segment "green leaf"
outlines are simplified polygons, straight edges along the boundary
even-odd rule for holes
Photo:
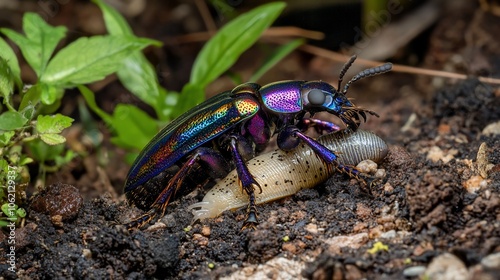
[[[112,142],[126,148],[135,148],[139,150],[143,148],[156,134],[158,131],[157,123],[147,114],[135,106],[123,104],[118,104],[113,114],[113,126],[117,135],[117,137],[112,138]]]
[[[49,26],[37,13],[25,13],[23,17],[23,30],[26,35],[26,37],[12,30],[5,28],[0,29],[7,37],[17,44],[26,60],[36,73],[39,78],[43,73],[51,56],[60,40],[65,36],[67,30],[64,26],[56,27]]]
[[[272,2],[258,7],[246,13],[241,15],[227,24],[216,33],[205,45],[197,57],[192,69],[190,82],[203,88],[223,73],[232,66],[241,54],[257,41],[262,32],[266,30],[279,15],[285,7],[285,3],[281,2]],[[186,96],[183,98],[191,98],[191,96]]]
[[[132,54],[123,60],[123,66],[118,70],[117,75],[124,86],[131,92],[144,102],[154,108],[160,119],[167,117],[161,115],[163,111],[162,106],[166,91],[159,86],[157,74],[154,68],[151,64],[141,52],[137,51]],[[105,22],[108,32],[112,35],[125,35],[134,36],[132,30],[126,20],[114,9],[99,0],[93,0],[100,8],[103,13]],[[155,46],[161,46],[162,42],[156,41]]]
[[[50,61],[44,74],[40,79],[43,83],[65,87],[72,87],[76,85],[94,82],[100,80],[123,67],[121,61],[132,53],[149,45],[154,41],[147,39],[130,37],[128,36],[111,36],[103,36],[83,37],[70,44],[56,54],[54,58]]]
[[[28,119],[24,117],[21,113],[13,111],[6,111],[0,115],[0,131],[3,130],[7,131],[19,129],[21,128],[27,123]]]
[[[24,208],[20,208],[16,210],[16,215],[21,218],[27,217],[26,216],[26,212]]]
[[[52,105],[54,104],[63,97],[64,93],[64,89],[60,87],[50,85],[42,83],[40,83],[41,87],[41,92],[40,101],[45,105]]]
[[[98,107],[98,106],[95,100],[95,94],[87,87],[79,84],[78,88],[82,94],[86,102],[90,108],[95,113],[109,125],[112,126],[113,124],[113,117]]]
[[[20,103],[19,110],[22,110],[29,106],[37,106],[40,101],[40,99],[42,91],[42,86],[39,82],[29,88],[23,96]]]
[[[306,41],[303,39],[297,39],[279,47],[276,51],[272,53],[270,57],[266,59],[264,64],[255,72],[249,80],[249,82],[255,82],[259,79],[268,71],[280,61],[294,50]]]
[[[158,131],[157,122],[144,112],[136,107],[131,105],[118,104],[112,116],[103,111],[97,106],[93,92],[84,86],[79,86],[78,88],[84,97],[89,107],[105,121],[109,125],[113,127],[117,136],[112,138],[112,143],[118,146],[129,148],[135,148],[141,150]]]
[[[39,162],[45,162],[50,160],[54,160],[57,156],[61,155],[65,149],[64,144],[50,145],[46,143],[40,139],[36,139],[27,143],[27,147],[28,147],[34,159]]]
[[[7,62],[4,58],[0,56],[0,97],[1,95],[4,99],[4,104],[9,104],[12,109],[12,105],[10,103],[10,98],[13,92],[14,86],[14,77],[10,67]]]
[[[92,0],[95,4],[99,6],[99,7],[103,13],[104,19],[108,32],[113,35],[117,35],[121,34],[126,35],[133,35],[133,32],[131,28],[124,18],[117,11],[106,4],[100,0]]]
[[[26,119],[31,120],[34,116],[36,112],[35,106],[30,105],[28,106],[19,111]]]
[[[63,129],[68,128],[75,119],[59,114],[55,114],[57,115],[53,115],[47,116],[39,115],[37,118],[36,128],[38,133],[45,134],[61,133]]]
[[[174,109],[174,113],[173,117],[177,117],[191,108],[196,105],[204,101],[205,97],[204,91],[202,87],[196,84],[188,83],[183,88],[180,97],[178,98],[178,102]]]
[[[126,88],[140,99],[147,104],[153,107],[157,113],[160,113],[162,109],[160,105],[162,104],[161,100],[165,98],[165,91],[161,91],[155,69],[153,67],[142,53],[136,52],[127,57],[122,63],[122,67],[118,70],[117,74],[120,80],[125,87]]]
[[[0,147],[4,147],[8,145],[10,142],[15,133],[14,131],[8,131],[0,133]]]
[[[59,134],[51,133],[46,133],[44,134],[40,134],[40,137],[42,141],[49,145],[55,145],[64,143],[66,141],[65,137]]]
[[[18,163],[18,166],[23,166],[28,164],[34,162],[34,160],[26,155],[22,154],[20,159]]]
[[[6,216],[10,217],[14,217],[15,215],[15,211],[16,211],[18,207],[15,203],[13,209],[10,208],[8,203],[6,203],[1,206],[2,213],[3,212]]]
[[[21,73],[20,68],[16,54],[14,52],[10,46],[4,39],[0,37],[0,50],[3,50],[0,54],[1,57],[6,61],[8,65],[13,78],[14,78],[15,83],[19,86],[21,85]]]
[[[77,156],[77,154],[71,150],[68,150],[64,156],[57,156],[55,159],[56,166],[61,167],[70,162]]]

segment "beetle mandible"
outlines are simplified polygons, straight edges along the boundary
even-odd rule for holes
[[[337,89],[323,81],[282,81],[261,86],[255,83],[248,83],[237,86],[232,90],[221,93],[199,104],[168,124],[150,141],[137,157],[128,173],[124,189],[128,201],[147,212],[126,225],[130,228],[141,227],[160,216],[164,215],[167,206],[173,199],[177,198],[212,179],[224,177],[234,166],[237,172],[241,188],[248,196],[247,216],[242,228],[253,227],[258,223],[254,190],[262,191],[261,187],[256,181],[246,165],[246,161],[254,156],[255,148],[266,144],[273,135],[277,134],[277,146],[283,150],[292,150],[302,142],[308,145],[329,168],[335,168],[356,177],[360,174],[356,169],[339,164],[336,154],[304,133],[310,127],[314,127],[321,132],[332,132],[340,129],[337,125],[313,118],[315,113],[325,111],[338,117],[350,130],[356,130],[361,122],[360,117],[366,122],[366,113],[377,116],[375,112],[356,107],[346,96],[349,85],[360,79],[390,71],[393,65],[389,63],[362,71],[356,75],[341,88],[342,78],[357,57],[353,55],[341,70]]]

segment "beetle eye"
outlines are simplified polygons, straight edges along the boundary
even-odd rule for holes
[[[308,92],[308,99],[311,105],[323,105],[326,99],[325,95],[322,90],[314,89]]]

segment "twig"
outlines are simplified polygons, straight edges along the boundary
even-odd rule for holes
[[[207,6],[206,1],[202,0],[195,0],[195,3],[201,15],[209,34],[214,34],[217,30],[216,24],[211,16]]]
[[[393,65],[393,71],[397,72],[431,76],[464,80],[468,78],[468,76],[464,74],[442,71],[438,70],[426,69],[402,65]],[[321,48],[310,45],[304,45],[298,48],[305,52],[313,54],[322,57],[335,61],[341,62],[345,62],[349,57],[340,53],[331,51]],[[500,79],[478,76],[478,80],[484,83],[500,85]],[[373,67],[382,64],[381,62],[369,60],[358,58],[356,61],[366,66]]]
[[[324,38],[324,34],[322,32],[314,31],[303,29],[296,27],[273,27],[268,29],[263,33],[262,38],[264,39],[268,38],[281,37],[287,37],[285,36],[294,37],[299,37],[309,39],[317,40],[321,40]],[[195,32],[197,33],[192,33],[175,37],[170,42],[170,44],[182,44],[207,41],[214,34],[209,32]]]

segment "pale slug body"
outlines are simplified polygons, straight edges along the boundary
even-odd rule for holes
[[[278,150],[257,156],[247,162],[248,168],[262,188],[262,193],[256,190],[256,203],[260,204],[292,195],[305,188],[311,188],[327,180],[335,171],[329,172],[324,164],[307,145],[302,144],[293,151],[287,151]],[[345,165],[356,165],[363,160],[370,159],[378,163],[386,156],[388,149],[387,144],[375,134],[359,129],[355,132],[341,131],[321,136],[316,140],[337,154],[339,162]],[[189,208],[193,210],[194,220],[212,218],[217,216],[226,210],[239,208],[248,205],[248,195],[239,188],[236,170],[233,170],[223,179],[216,184],[205,196],[201,202],[193,204]]]

